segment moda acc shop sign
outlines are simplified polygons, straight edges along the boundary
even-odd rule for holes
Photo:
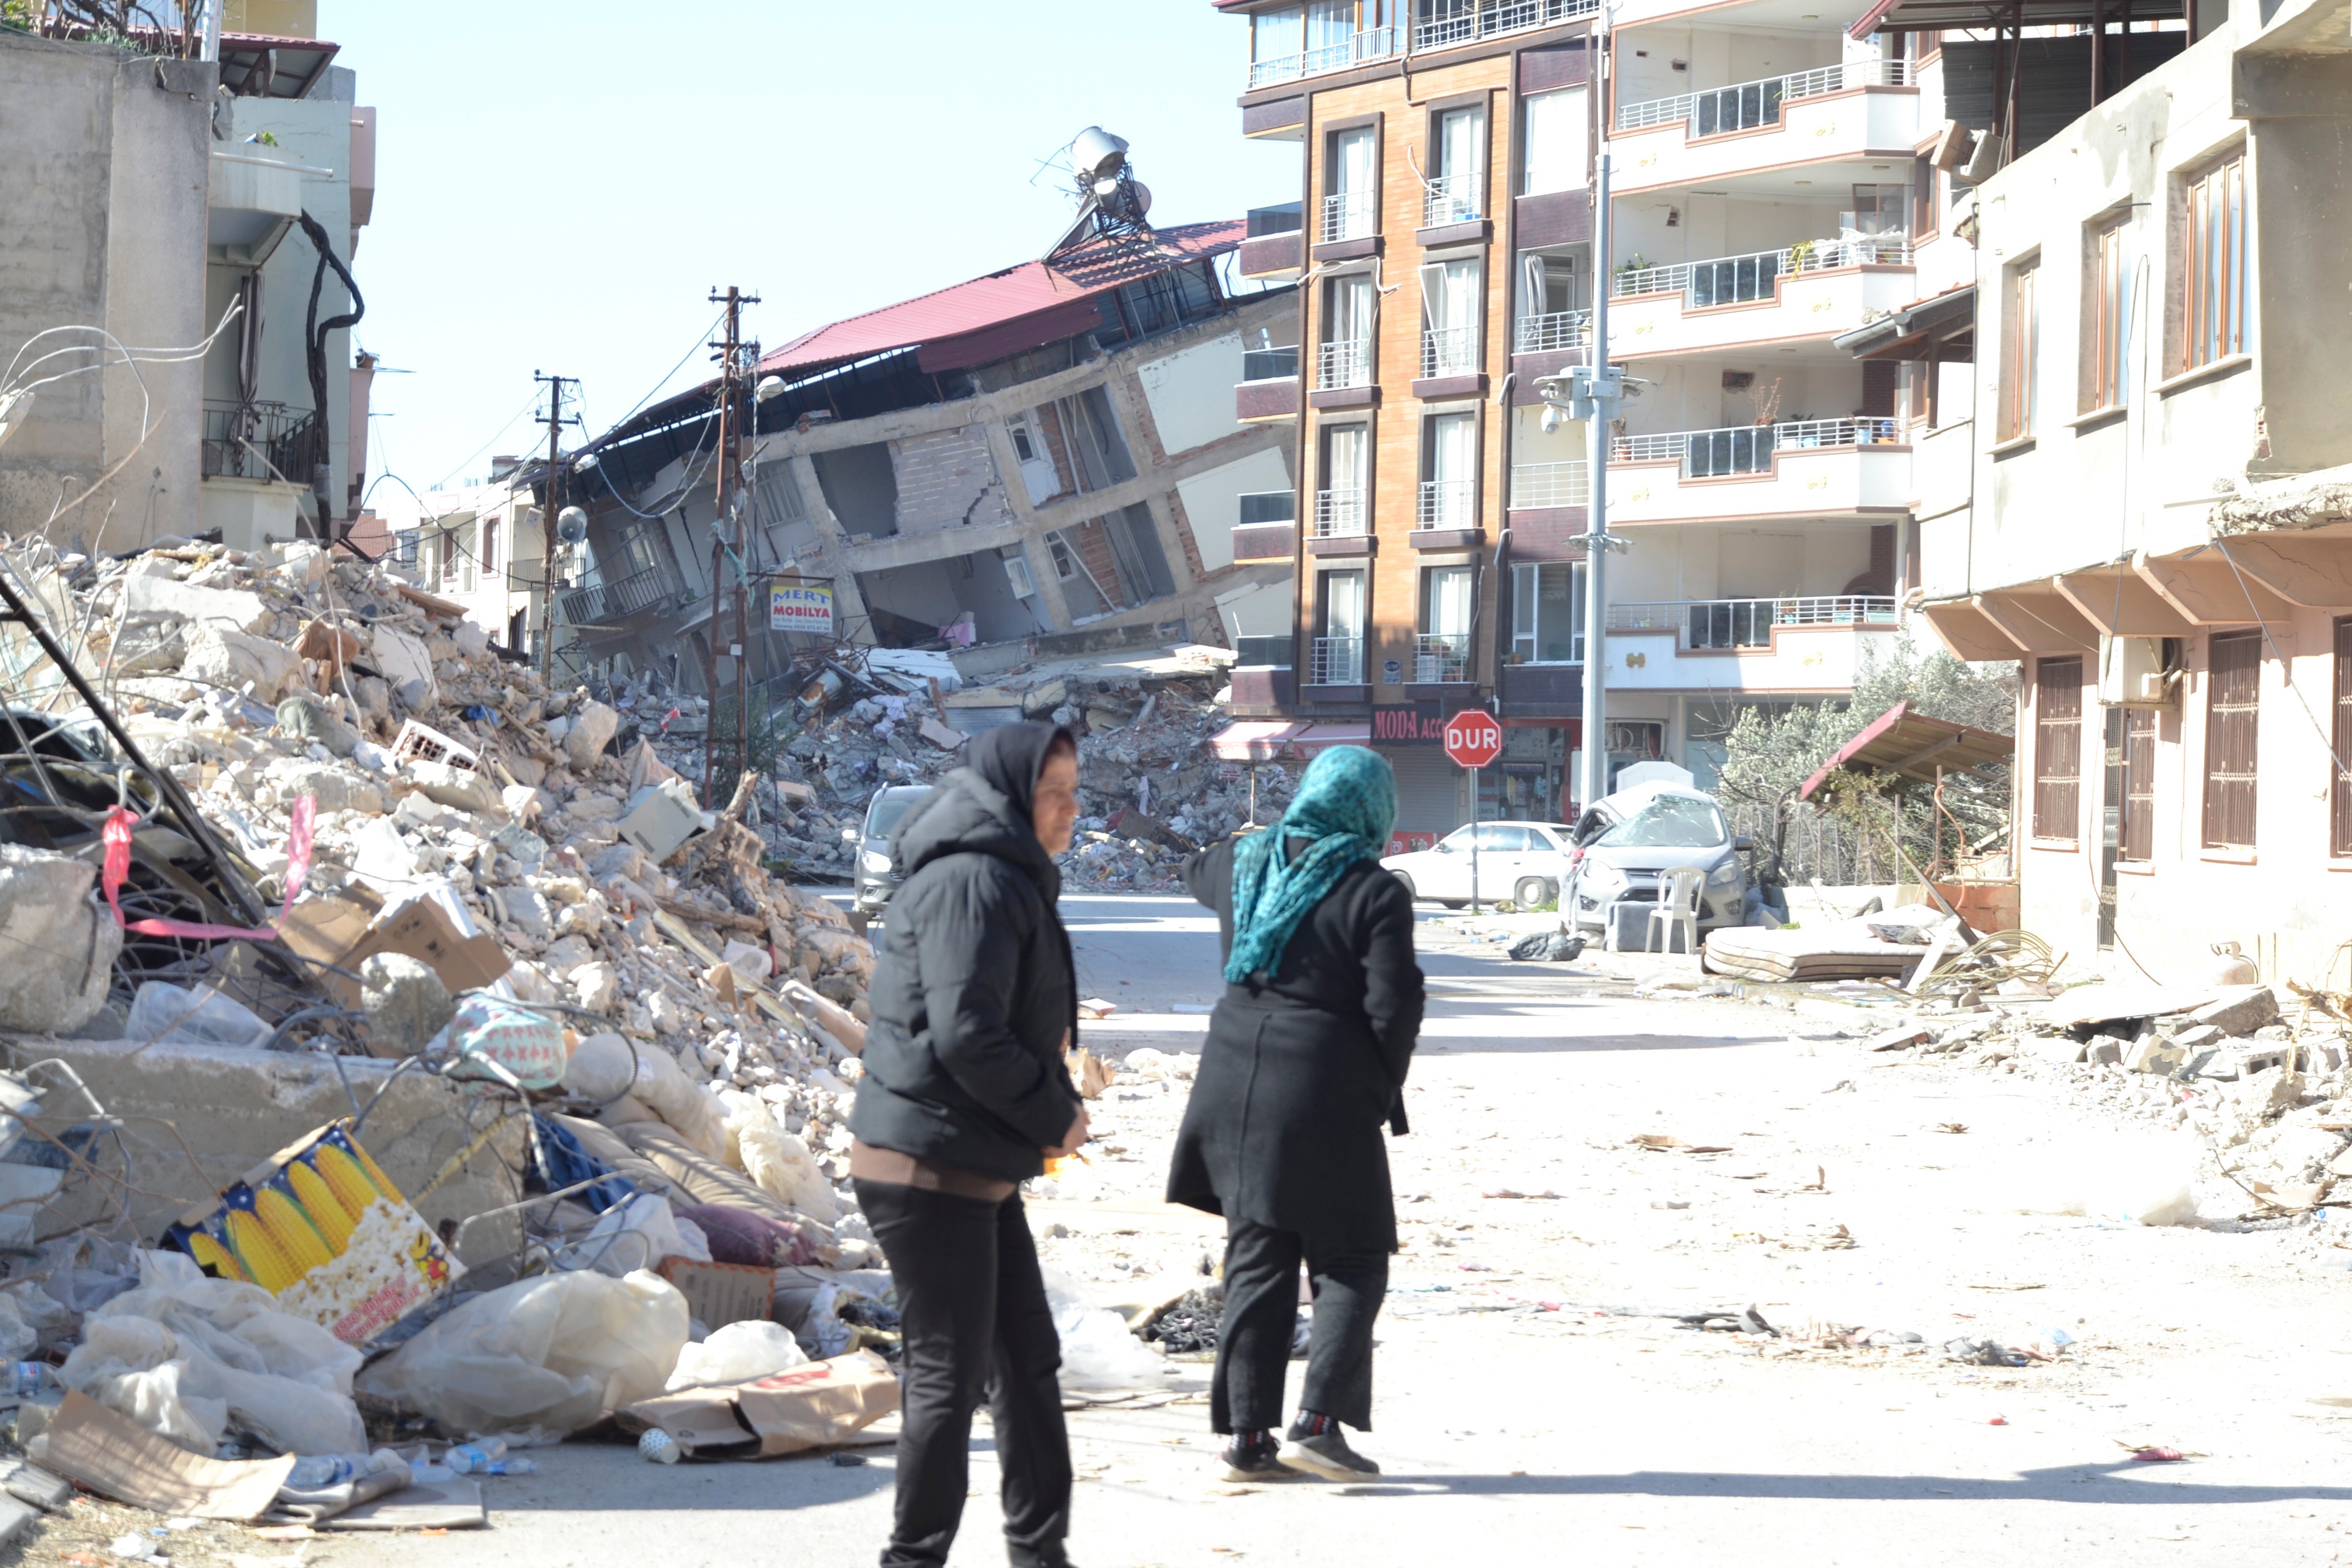
[[[1371,721],[1370,741],[1373,745],[1441,747],[1446,719],[1434,701],[1415,703],[1374,705]]]

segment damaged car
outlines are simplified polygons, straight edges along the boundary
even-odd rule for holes
[[[1606,934],[1613,918],[1625,925],[1620,945],[1643,947],[1650,911],[1657,906],[1660,887],[1668,870],[1688,867],[1703,872],[1697,891],[1698,931],[1748,924],[1748,879],[1739,857],[1756,847],[1750,838],[1734,834],[1713,795],[1663,781],[1643,784],[1604,797],[1583,813],[1575,829],[1576,850],[1563,910],[1576,931]]]

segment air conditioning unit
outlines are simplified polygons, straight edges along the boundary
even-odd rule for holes
[[[2180,639],[2138,637],[2102,637],[2099,661],[2098,701],[2105,707],[2170,709],[2175,704],[2181,664]]]
[[[1025,599],[1034,595],[1037,587],[1026,558],[1017,557],[1003,558],[1003,563],[1013,592],[1016,597]]]

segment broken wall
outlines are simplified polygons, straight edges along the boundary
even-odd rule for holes
[[[845,536],[887,537],[898,532],[898,494],[891,448],[886,442],[818,451],[811,456],[827,505]]]
[[[975,524],[1009,523],[1014,516],[989,447],[986,430],[976,424],[962,426],[899,439],[889,444],[895,479],[898,532],[916,533]]]

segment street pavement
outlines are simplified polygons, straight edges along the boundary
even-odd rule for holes
[[[2003,1074],[1864,1053],[1878,1017],[1865,1005],[1635,994],[1639,982],[1679,973],[1659,960],[1517,965],[1433,909],[1422,925],[1433,1009],[1409,1092],[1413,1132],[1391,1144],[1405,1239],[1380,1340],[1376,1428],[1358,1440],[1385,1468],[1377,1485],[1230,1487],[1219,1479],[1199,1363],[1180,1363],[1141,1400],[1070,1416],[1080,1472],[1071,1551],[1082,1568],[1161,1568],[1206,1563],[1951,1564],[2000,1563],[2211,1564],[2351,1563],[2352,1352],[2341,1332],[2352,1252],[2313,1245],[2311,1228],[2137,1227],[2049,1214],[2083,1152],[2115,1136],[2112,1114]],[[310,1562],[450,1568],[865,1563],[884,1539],[892,1479],[889,1450],[755,1464],[653,1467],[625,1447],[575,1444],[537,1452],[541,1476],[488,1480],[491,1531],[315,1542]],[[1047,1261],[1100,1293],[1194,1267],[1218,1246],[1214,1222],[1155,1202],[1184,1084],[1117,1086],[1097,1116],[1101,1155],[1075,1193],[1032,1205]],[[1066,899],[1084,987],[1118,1010],[1084,1033],[1110,1052],[1196,1042],[1217,988],[1213,921],[1180,898]],[[1003,1563],[986,1423],[981,1424],[959,1566]],[[1947,1361],[1947,1340],[2045,1341],[2058,1329],[2074,1341],[2054,1363],[2010,1369]],[[1695,1331],[1673,1314],[1751,1307],[1787,1338]],[[1916,1348],[1818,1349],[1823,1334],[1859,1328],[1917,1335]],[[2187,1451],[2178,1464],[2134,1460],[2149,1444]]]

